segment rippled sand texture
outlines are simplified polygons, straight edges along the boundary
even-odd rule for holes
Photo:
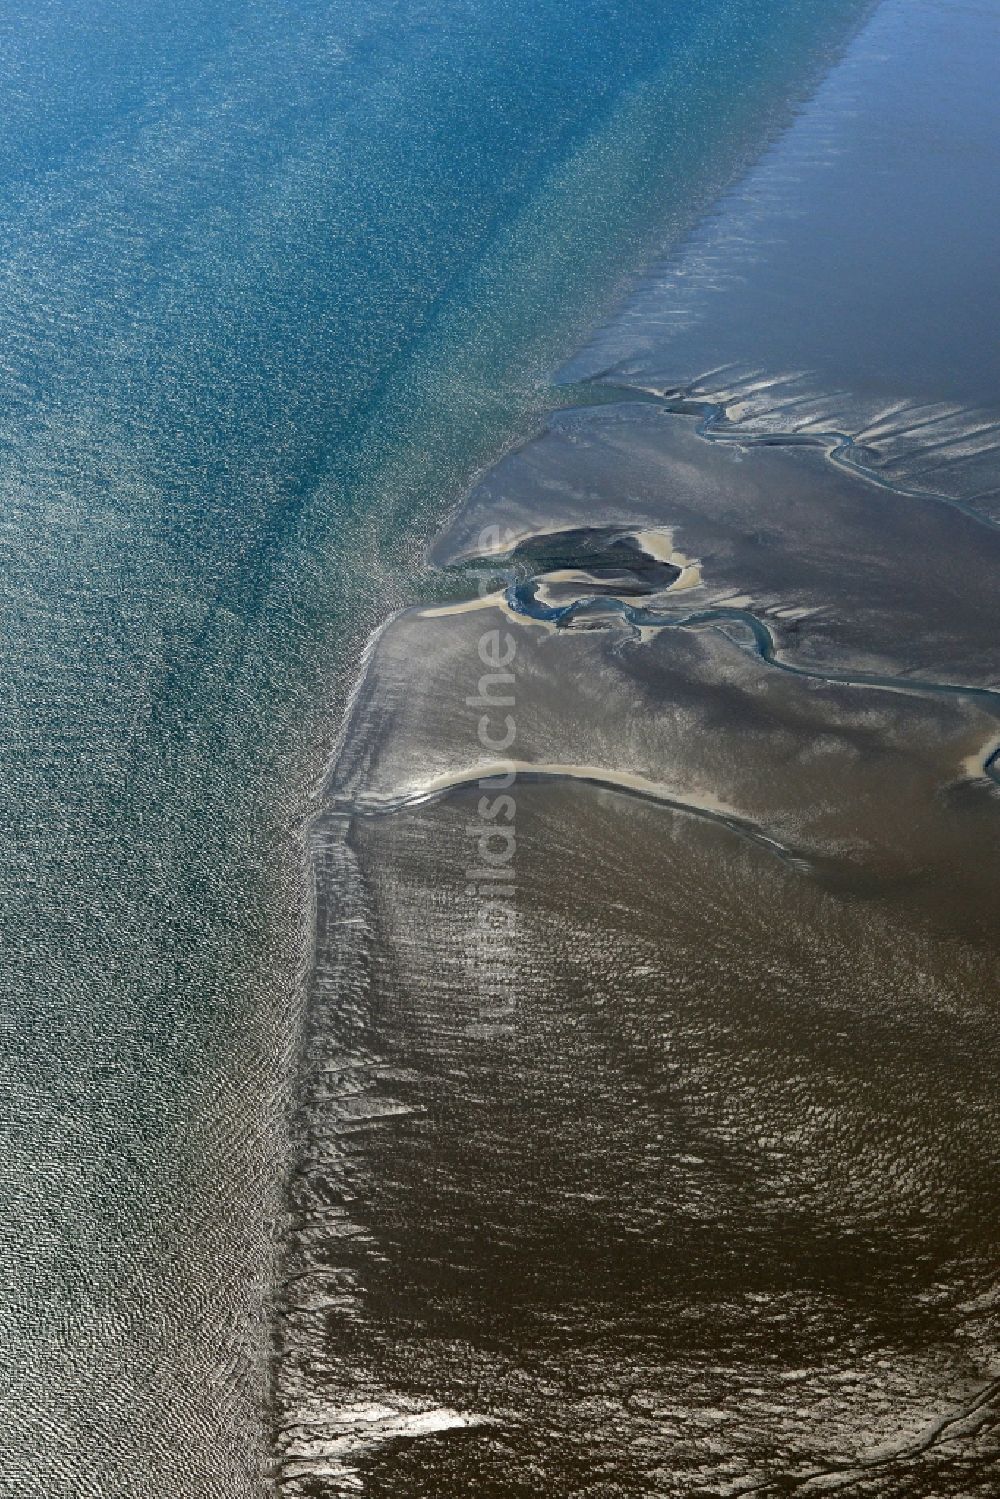
[[[705,584],[693,619],[687,591],[634,602],[620,573],[622,613],[570,609],[555,622],[518,612],[519,590],[463,611],[408,610],[375,643],[315,831],[324,944],[316,987],[315,1078],[282,1372],[284,1472],[291,1492],[325,1474],[326,1492],[636,1494],[737,1493],[846,1465],[863,1493],[986,1494],[993,1402],[983,1395],[999,1354],[994,1321],[996,1186],[984,1147],[998,1129],[995,910],[1000,887],[1000,800],[986,769],[999,726],[972,605],[1000,561],[1000,536],[962,518],[955,543],[971,605],[942,656],[913,655],[912,605],[873,529],[862,590],[836,546],[808,596],[781,592],[798,559],[823,557],[826,530],[865,498],[879,519],[886,495],[814,452],[794,453],[795,514],[775,478],[783,451],[746,448],[742,493],[783,507],[776,576],[752,580],[740,607],[713,618],[712,564],[732,530],[724,487],[707,481],[703,514]],[[476,742],[481,640],[514,642],[515,798],[513,895],[502,913],[467,872],[501,759]],[[622,445],[608,469],[638,493],[637,468],[659,459],[663,492],[677,494],[703,448],[709,481],[716,449],[683,418],[627,406],[573,414],[569,425],[594,483],[609,430]],[[516,529],[529,489],[522,452],[505,463],[468,507],[479,519],[495,484],[508,496],[491,513]],[[827,675],[830,657],[849,663],[866,620],[884,678]],[[897,558],[897,574],[919,555],[942,507],[912,501],[913,552]],[[758,615],[773,629],[779,660],[767,661],[745,624]],[[527,452],[563,454],[566,418]],[[969,690],[937,691],[966,656]],[[831,639],[810,650],[812,622],[826,619]]]
[[[592,384],[479,481],[432,548],[445,600],[401,613],[373,640],[313,829],[318,940],[301,1145],[276,1361],[279,1486],[287,1495],[676,1496],[846,1492],[885,1499],[985,1499],[1000,1486],[1000,1211],[992,1145],[1000,1128],[996,999],[1000,977],[1000,656],[992,627],[1000,562],[987,349],[971,337],[965,362],[946,359],[947,319],[933,324],[927,361],[912,363],[889,302],[867,308],[856,250],[871,208],[851,141],[922,189],[928,140],[912,127],[912,93],[953,94],[952,148],[969,185],[994,169],[963,133],[981,72],[979,11],[919,5],[925,50],[900,42],[905,7],[884,6],[788,138],[566,374]],[[957,276],[941,299],[971,326],[978,238],[996,205],[951,220]],[[836,347],[823,343],[808,246],[842,271],[823,291],[847,324]],[[935,230],[899,263],[907,307],[938,274]],[[839,203],[841,244],[829,246],[810,214],[821,195]],[[865,116],[868,72],[889,69]],[[774,190],[741,218],[759,182]]]
[[[335,1405],[292,1427],[287,1475],[329,1473],[332,1492],[350,1492],[352,1469],[365,1492],[419,1494],[722,1494],[840,1467],[874,1466],[859,1492],[989,1494],[997,1478],[988,1456],[996,1409],[977,1405],[996,1346],[991,1312],[994,1188],[982,1144],[996,1126],[991,1001],[996,966],[971,944],[940,944],[873,907],[855,910],[725,832],[588,790],[518,789],[518,909],[509,993],[468,974],[477,910],[455,885],[473,805],[460,800],[357,829],[353,845],[384,953],[333,1034],[366,1043],[361,1062],[338,1070],[329,1030],[325,1141],[311,1184],[330,1206],[308,1241],[318,1261],[302,1322],[324,1310],[327,1342],[310,1347],[304,1374]]]

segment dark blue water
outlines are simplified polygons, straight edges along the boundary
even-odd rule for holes
[[[267,1456],[259,1417],[268,1334],[266,1307],[298,1033],[298,974],[307,958],[298,832],[364,638],[389,609],[418,590],[421,545],[472,470],[529,427],[546,398],[547,378],[653,248],[686,228],[781,121],[861,13],[857,0],[654,0],[642,5],[605,0],[172,3],[16,3],[0,12],[0,544],[3,562],[0,865],[4,919],[2,1336],[12,1377],[3,1491],[18,1496],[256,1493]]]
[[[1000,518],[995,456],[1000,343],[986,333],[1000,322],[1000,285],[994,269],[1000,235],[1000,100],[994,71],[1000,48],[1000,13],[992,0],[883,0],[838,67],[830,71],[794,124],[702,221],[681,251],[674,245],[629,304],[566,373],[571,377],[614,369],[618,379],[653,387],[698,385],[700,395],[726,400],[735,419],[798,432],[845,431],[894,487],[946,496],[995,521]]]

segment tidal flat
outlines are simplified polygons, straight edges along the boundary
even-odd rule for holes
[[[481,557],[484,597],[404,611],[374,641],[313,831],[320,898],[312,1060],[318,1085],[308,1117],[294,1257],[303,1294],[286,1308],[284,1471],[290,1493],[322,1476],[333,1492],[478,1493],[737,1493],[846,1478],[862,1492],[966,1494],[982,1470],[996,1413],[987,1378],[998,1357],[991,1291],[996,1268],[996,1183],[984,1146],[1000,1124],[995,1075],[1000,803],[992,773],[1000,712],[976,610],[999,560],[996,533],[931,501],[899,501],[815,449],[718,448],[680,416],[626,403],[572,412],[478,486],[438,547],[468,573],[467,535],[505,536],[506,555]],[[698,541],[700,582],[682,588],[685,566],[649,565],[651,549],[673,556],[667,520]],[[910,571],[964,579],[933,600],[941,628],[913,636],[921,592]],[[740,502],[781,544],[745,541],[731,509]],[[580,522],[596,509],[618,539],[590,544]],[[933,543],[944,515],[953,548],[954,575]],[[578,601],[537,602],[547,577]]]
[[[274,1375],[279,1490],[301,1496],[715,1496],[841,1493],[884,1499],[988,1499],[1000,1483],[1000,1218],[995,1160],[1000,1121],[996,1000],[1000,987],[1000,662],[995,625],[1000,556],[1000,355],[975,324],[997,295],[987,274],[999,189],[1000,120],[982,92],[995,11],[882,4],[787,133],[563,370],[551,413],[472,483],[428,552],[434,601],[401,610],[372,640],[311,824],[316,943],[302,1112]]]

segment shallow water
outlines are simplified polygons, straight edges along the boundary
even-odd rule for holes
[[[3,1486],[11,1495],[243,1495],[259,1489],[268,1457],[259,1413],[269,1332],[264,1314],[296,1056],[304,923],[298,831],[363,641],[389,609],[415,592],[421,546],[472,469],[531,427],[549,375],[656,243],[677,234],[755,152],[847,34],[860,6],[745,0],[733,4],[417,3],[95,4],[69,5],[10,5],[3,19],[0,480],[4,566],[2,895],[5,918],[3,1334],[9,1383]]]

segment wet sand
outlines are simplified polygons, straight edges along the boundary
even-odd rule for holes
[[[632,537],[665,517],[637,496],[639,470],[699,475],[704,577],[694,611],[675,567],[652,596],[623,563],[592,606],[590,563],[555,572],[580,604],[537,605],[536,566],[581,550],[580,514],[569,487],[540,544],[526,550],[519,454],[501,466],[506,508],[476,491],[441,549],[489,516],[514,535],[505,590],[458,606],[408,609],[374,641],[314,829],[321,950],[314,984],[312,1070],[281,1376],[283,1471],[287,1492],[447,1494],[726,1494],[815,1482],[841,1469],[859,1493],[986,1494],[992,1465],[996,1192],[988,1145],[1000,1122],[995,1082],[1000,803],[989,769],[1000,725],[978,610],[996,565],[994,533],[931,502],[894,505],[816,450],[796,451],[788,479],[782,450],[746,448],[728,489],[711,465],[718,450],[681,416],[626,405],[573,413],[529,450],[569,473],[563,438],[594,481],[611,432],[609,468],[633,494]],[[744,542],[729,510],[742,493],[765,524],[781,506],[778,556]],[[484,707],[494,742],[509,711],[517,738],[500,756],[476,732]],[[749,554],[741,599],[714,575]],[[746,622],[764,620],[778,656],[766,660]],[[933,541],[944,513],[953,556]],[[936,629],[918,632],[922,599]]]
[[[1000,563],[991,418],[967,394],[990,354],[909,367],[888,312],[880,363],[861,298],[859,366],[812,347],[808,318],[770,344],[759,319],[764,286],[797,234],[805,257],[814,184],[786,180],[774,161],[803,160],[824,141],[825,191],[848,202],[858,82],[904,19],[886,5],[797,126],[671,265],[660,270],[565,374],[577,402],[479,479],[431,550],[448,602],[404,610],[372,642],[312,830],[317,937],[308,1061],[276,1368],[279,1488],[292,1496],[717,1496],[839,1493],[907,1499],[986,1499],[1000,1484],[1000,1345],[996,1181],[1000,856],[1000,655],[992,625]],[[901,134],[911,95],[928,83],[943,8],[927,7],[927,55],[907,46],[889,66],[896,134],[880,95],[869,120],[920,192],[926,143]],[[851,219],[843,220],[842,306],[858,281]],[[963,59],[977,38],[978,12],[963,12],[948,34]],[[784,182],[749,223],[739,218],[756,182]],[[958,149],[973,100],[957,90],[949,141]],[[952,224],[971,265],[982,221]],[[937,269],[912,246],[911,289]],[[963,310],[975,281],[940,289]],[[723,280],[704,236],[731,253]]]
[[[320,968],[313,1056],[322,1081],[311,1108],[296,1302],[288,1327],[284,1472],[288,1491],[392,1494],[711,1494],[784,1487],[845,1465],[861,1493],[990,1493],[996,1413],[986,1376],[995,1365],[995,1181],[987,1144],[996,1132],[995,950],[982,933],[941,932],[914,900],[835,890],[725,826],[584,785],[517,782],[516,892],[503,913],[465,880],[478,790],[384,817],[329,818],[318,825],[331,917]]]

